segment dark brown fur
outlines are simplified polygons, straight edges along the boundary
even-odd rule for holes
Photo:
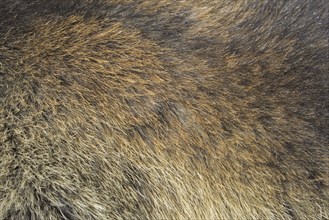
[[[325,0],[260,1],[192,0],[182,1],[160,0],[141,1],[123,0],[1,0],[0,5],[0,219],[230,219],[329,219],[329,2]]]

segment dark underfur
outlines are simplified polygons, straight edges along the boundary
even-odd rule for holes
[[[258,1],[194,0],[179,1],[167,0],[0,0],[0,219],[251,219],[329,219],[329,0]]]

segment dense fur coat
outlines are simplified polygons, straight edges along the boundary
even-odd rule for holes
[[[31,219],[69,219],[288,219],[329,219],[329,0],[256,1],[192,0],[0,0],[0,219],[10,220]]]

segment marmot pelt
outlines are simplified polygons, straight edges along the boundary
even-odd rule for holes
[[[0,220],[51,220],[174,219],[236,220],[287,219],[329,219],[329,0],[258,1],[254,0],[59,0],[0,0]]]

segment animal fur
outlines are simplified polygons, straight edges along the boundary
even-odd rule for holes
[[[30,220],[122,219],[329,219],[329,0],[266,0],[262,1],[186,0],[0,0],[0,219]]]

